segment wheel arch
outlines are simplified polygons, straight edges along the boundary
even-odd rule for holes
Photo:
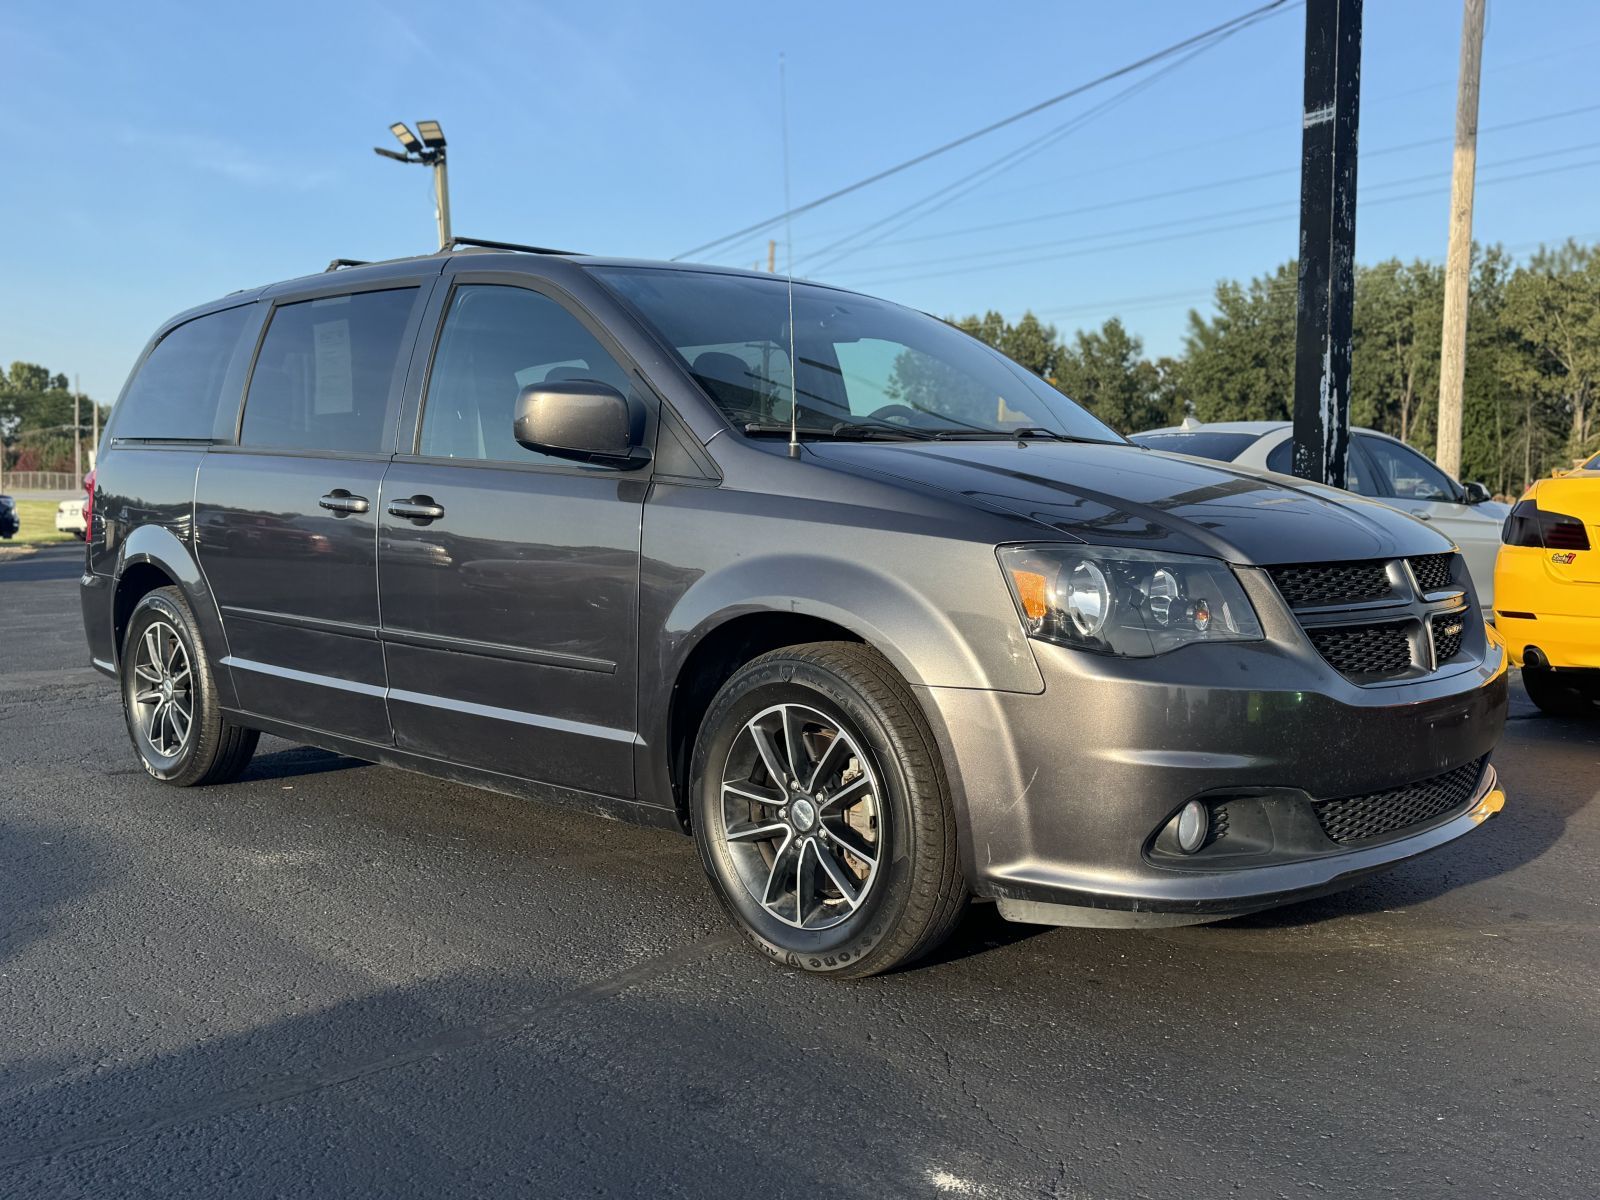
[[[124,541],[118,560],[112,592],[111,612],[113,651],[120,669],[123,640],[129,619],[142,598],[160,587],[175,586],[183,594],[200,630],[204,651],[212,662],[217,688],[224,705],[234,704],[231,674],[220,665],[228,647],[219,611],[204,576],[187,543],[164,526],[148,525],[135,528]]]

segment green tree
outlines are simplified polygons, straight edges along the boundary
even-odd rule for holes
[[[1163,394],[1161,371],[1143,355],[1142,340],[1129,334],[1118,318],[1112,317],[1097,331],[1076,333],[1072,345],[1061,353],[1056,381],[1059,388],[1119,432],[1131,433],[1166,423],[1172,401]]]
[[[1191,309],[1185,345],[1184,380],[1193,414],[1201,421],[1253,419],[1288,419],[1292,409],[1296,266],[1292,261],[1245,285],[1226,280],[1217,285],[1214,301],[1216,312],[1208,318]]]

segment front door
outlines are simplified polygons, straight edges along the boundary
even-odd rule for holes
[[[390,741],[382,648],[378,640],[377,522],[406,361],[421,311],[420,288],[414,284],[277,304],[272,314],[251,375],[237,446],[215,447],[204,457],[196,485],[196,528],[199,560],[220,608],[229,650],[224,665],[231,671],[240,707],[249,713],[377,743]]]
[[[554,297],[528,287],[463,274],[444,304],[443,324],[424,395],[414,454],[399,454],[387,474],[380,525],[379,575],[389,708],[399,748],[526,779],[623,798],[632,797],[640,534],[647,472],[581,464],[524,449],[512,437],[514,404],[521,387],[534,382],[590,378],[609,383],[636,400],[636,436],[643,438],[647,410],[617,357],[584,322]]]

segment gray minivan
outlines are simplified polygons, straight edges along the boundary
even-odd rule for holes
[[[414,771],[690,832],[719,898],[756,947],[790,966],[845,976],[879,972],[930,951],[977,896],[1017,921],[1156,926],[1210,920],[1332,890],[1465,834],[1504,802],[1489,757],[1506,715],[1505,651],[1475,614],[1471,581],[1450,541],[1395,510],[1322,487],[1135,447],[1038,378],[936,318],[842,290],[717,268],[620,261],[479,244],[412,259],[351,267],[229,296],[168,321],[145,349],[107,425],[81,592],[92,661],[119,681],[132,745],[151,776],[178,785],[219,784],[242,773],[263,731]]]

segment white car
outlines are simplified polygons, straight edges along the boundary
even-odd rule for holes
[[[1463,554],[1485,614],[1493,611],[1494,567],[1509,506],[1493,500],[1482,483],[1459,484],[1425,456],[1398,439],[1371,429],[1353,428],[1347,477],[1350,491],[1398,509],[1430,523],[1455,542]],[[1242,421],[1205,424],[1187,419],[1182,425],[1134,434],[1130,440],[1153,449],[1221,461],[1292,475],[1292,423],[1285,421]]]
[[[87,528],[84,516],[84,500],[78,499],[61,501],[58,505],[55,516],[55,527],[58,532],[71,533],[81,539],[85,537]]]

